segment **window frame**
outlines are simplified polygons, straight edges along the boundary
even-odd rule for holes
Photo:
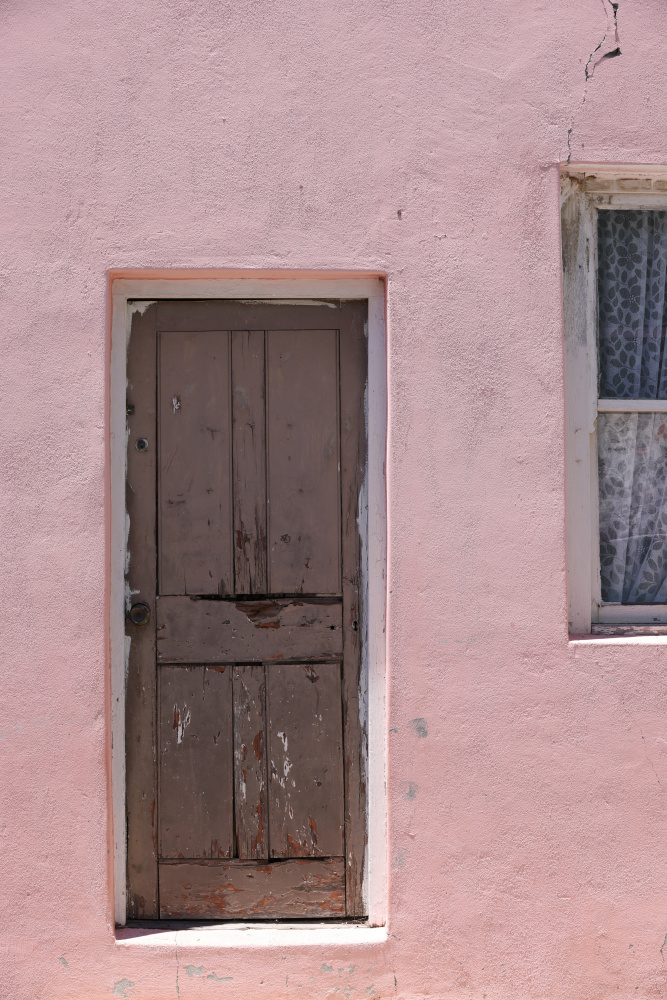
[[[642,627],[667,632],[667,605],[625,605],[601,601],[599,535],[597,415],[601,412],[667,412],[667,400],[609,400],[598,397],[597,292],[597,213],[609,209],[667,210],[667,167],[648,167],[590,164],[561,167],[561,216],[565,366],[566,500],[567,572],[569,633],[577,635]]]
[[[354,921],[357,930],[385,927],[387,919],[386,691],[386,492],[385,483],[387,383],[385,318],[386,310],[386,277],[378,273],[218,272],[203,275],[199,272],[158,273],[116,271],[109,274],[110,309],[109,404],[110,454],[108,494],[110,498],[109,587],[111,812],[113,852],[113,904],[116,927],[123,928],[127,920],[126,880],[125,679],[127,650],[125,635],[125,573],[127,533],[125,499],[127,346],[132,312],[158,299],[182,299],[307,300],[333,298],[366,300],[368,305],[368,374],[366,390],[367,440],[365,499],[368,513],[365,535],[362,539],[362,591],[364,595],[366,631],[362,664],[368,747],[367,772],[367,835],[364,886],[365,922]],[[222,944],[232,940],[237,923],[212,924],[220,929]],[[336,928],[315,921],[311,927],[321,927],[327,939],[336,937]],[[257,926],[251,936],[260,946],[269,932]]]

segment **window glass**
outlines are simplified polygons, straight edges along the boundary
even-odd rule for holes
[[[598,419],[600,560],[602,601],[631,604],[667,603],[667,414],[641,413],[600,413]]]
[[[667,604],[667,412],[646,412],[646,403],[638,402],[636,413],[630,401],[622,412],[605,412],[604,400],[667,400],[667,359],[665,349],[667,326],[665,291],[667,271],[667,211],[604,210],[598,212],[598,343],[599,357],[598,450],[601,601],[628,604]]]
[[[664,349],[667,326],[665,295],[667,257],[667,211],[610,210],[598,212],[598,279],[599,395],[604,398],[643,399],[667,399],[667,360]]]

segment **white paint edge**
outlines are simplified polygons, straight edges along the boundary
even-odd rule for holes
[[[639,624],[649,624],[658,625],[667,623],[667,605],[663,604],[645,605],[627,605],[608,603],[600,603],[598,613],[599,623],[604,624],[634,625]]]
[[[368,754],[368,834],[364,886],[368,917],[367,925],[300,926],[297,936],[286,926],[279,930],[257,927],[241,930],[227,925],[215,924],[215,946],[228,945],[241,933],[243,943],[262,947],[307,940],[315,944],[361,942],[360,933],[372,934],[368,943],[381,941],[387,919],[388,866],[386,766],[386,506],[385,467],[387,420],[387,377],[384,280],[362,276],[342,279],[305,278],[271,279],[252,277],[236,279],[116,279],[112,285],[112,313],[110,386],[111,572],[110,605],[112,781],[114,910],[116,926],[125,926],[127,902],[126,894],[125,745],[125,533],[126,421],[125,406],[128,333],[131,313],[158,299],[215,298],[271,301],[277,299],[368,299],[368,455],[367,476],[368,504],[367,542],[368,566],[363,567],[367,614]],[[171,944],[185,942],[182,935],[206,935],[210,931],[171,931]],[[169,932],[150,932],[145,941],[151,944]],[[140,939],[122,937],[123,944]],[[319,929],[322,937],[310,935]]]
[[[307,945],[351,948],[383,945],[388,939],[386,928],[345,924],[333,925],[305,924],[288,925],[213,924],[209,927],[200,927],[184,930],[147,930],[130,928],[118,929],[115,942],[121,947],[138,948],[194,949],[207,948],[287,948]]]
[[[612,636],[590,635],[583,638],[569,638],[568,646],[578,646],[582,647],[608,645],[644,645],[648,646],[659,645],[667,645],[667,636]]]

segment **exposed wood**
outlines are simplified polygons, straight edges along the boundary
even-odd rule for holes
[[[336,330],[315,330],[270,331],[267,336],[267,429],[269,589],[271,593],[340,594],[340,528],[338,344]]]
[[[345,882],[343,858],[296,860],[270,863],[238,860],[227,863],[160,863],[160,918],[203,918],[208,919],[330,917],[339,917],[345,915]]]
[[[156,811],[157,793],[156,760],[155,621],[156,553],[155,491],[156,477],[156,389],[155,380],[156,358],[156,307],[153,303],[143,312],[133,312],[130,341],[131,348],[127,371],[127,421],[128,425],[126,509],[129,519],[127,584],[131,601],[143,601],[153,610],[153,619],[148,625],[138,626],[126,622],[126,631],[129,641],[126,687],[127,860],[128,916],[133,919],[158,917],[158,901],[156,830]],[[135,448],[135,441],[144,437],[154,445],[142,453]]]
[[[174,597],[160,597],[157,602],[158,657],[161,662],[188,663],[254,662],[312,658],[340,657],[342,653],[342,604],[323,600],[301,598],[252,601],[225,601]]]
[[[232,708],[232,667],[178,667],[162,666],[159,671],[160,735],[159,804],[160,858],[227,858],[233,856]]]
[[[342,724],[341,711],[341,667],[337,664],[273,665],[267,667],[267,710],[269,753],[269,844],[271,857],[336,856],[344,852]]]
[[[164,334],[159,335],[159,403],[160,425],[159,458],[159,594],[224,594],[233,592],[233,570],[231,488],[230,334],[226,332]]]
[[[343,710],[345,773],[345,813],[346,903],[348,916],[361,916],[364,912],[363,890],[365,853],[367,838],[366,788],[367,753],[365,720],[361,719],[362,669],[362,638],[365,634],[362,603],[361,544],[358,525],[366,512],[359,508],[364,493],[365,459],[367,451],[364,402],[367,368],[367,349],[365,331],[367,312],[365,304],[345,303],[341,310],[340,349],[340,391],[342,531],[343,651]],[[367,691],[363,691],[365,705]]]
[[[266,469],[264,331],[237,331],[232,333],[233,476],[235,591],[236,595],[267,594]]]
[[[365,305],[357,303],[311,306],[192,302],[157,304],[160,416],[158,569],[163,592],[156,602],[161,751],[159,793],[161,916],[204,916],[363,915],[363,865],[366,843],[365,756],[361,654],[364,634],[359,525],[365,522],[365,398],[366,374]],[[314,858],[339,861],[337,899],[305,908],[299,869],[281,867],[277,882],[274,864]],[[225,900],[221,902],[216,856],[231,866],[254,865],[245,880],[256,885],[262,868],[273,872],[259,899],[240,902],[246,883],[224,885]],[[182,883],[179,901],[170,903],[170,880],[185,863],[198,870],[196,895],[187,897],[195,882]]]
[[[236,856],[242,859],[268,859],[268,801],[266,720],[265,703],[265,669],[263,665],[233,667],[234,758],[235,809],[236,829]]]

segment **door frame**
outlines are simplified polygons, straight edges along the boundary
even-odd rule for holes
[[[110,273],[111,324],[109,425],[110,429],[110,459],[109,614],[110,636],[111,803],[113,856],[113,900],[116,926],[124,926],[127,918],[126,878],[125,681],[128,652],[125,635],[125,580],[127,528],[125,501],[126,452],[126,420],[125,405],[128,338],[132,313],[161,298],[272,300],[362,299],[368,302],[368,380],[366,390],[367,448],[365,484],[368,523],[360,525],[362,549],[362,592],[366,611],[362,663],[362,705],[366,710],[368,749],[367,772],[367,822],[368,840],[364,862],[364,898],[368,926],[384,926],[387,915],[386,692],[386,494],[385,467],[387,426],[386,282],[384,276],[354,275],[277,276],[259,272],[216,273],[215,277],[185,276],[182,270],[177,278],[166,272],[154,277],[123,272]]]

